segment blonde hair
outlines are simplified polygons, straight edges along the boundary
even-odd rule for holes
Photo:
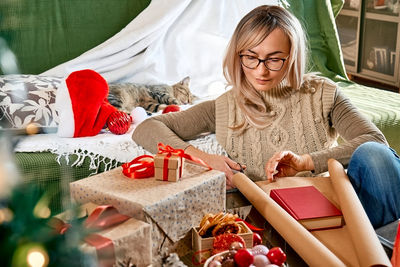
[[[223,67],[224,75],[228,83],[233,89],[235,93],[237,104],[244,114],[245,120],[241,125],[232,126],[235,128],[241,128],[243,131],[249,124],[257,128],[263,128],[269,125],[268,119],[271,115],[271,109],[268,103],[265,102],[260,92],[255,89],[247,80],[241,66],[239,54],[243,51],[254,47],[260,44],[273,30],[278,29],[282,30],[288,37],[291,45],[289,57],[286,62],[287,66],[285,75],[278,87],[284,87],[288,86],[295,90],[299,89],[303,82],[303,76],[305,72],[307,52],[305,34],[300,23],[296,17],[282,7],[263,5],[254,9],[241,19],[234,32],[229,43],[223,63]]]

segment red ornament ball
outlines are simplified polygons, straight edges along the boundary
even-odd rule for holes
[[[178,105],[170,104],[172,105],[168,105],[163,111],[162,114],[168,113],[171,112],[177,112],[181,110],[181,109]]]
[[[254,232],[253,233],[253,247],[258,245],[262,244],[262,239],[260,235],[258,233]]]
[[[270,262],[274,264],[279,266],[283,264],[286,260],[286,255],[280,247],[273,247],[268,251],[267,256]]]
[[[129,129],[130,126],[132,122],[132,117],[126,113],[121,111],[114,111],[109,117],[107,120],[106,124],[109,130],[113,133],[119,135],[125,134]]]
[[[252,264],[254,260],[254,256],[253,256],[251,251],[247,249],[243,248],[244,249],[239,249],[236,253],[234,257],[235,263],[240,267],[248,267]]]

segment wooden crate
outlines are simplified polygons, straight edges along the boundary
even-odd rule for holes
[[[211,253],[213,246],[214,237],[210,237],[206,238],[201,237],[198,232],[200,227],[194,227],[196,228],[192,228],[192,247],[193,251],[195,254],[196,260],[197,262],[201,262],[205,260],[211,256]],[[252,248],[253,246],[253,233],[248,226],[244,223],[239,221],[238,223],[244,225],[246,231],[245,233],[237,234],[240,236],[244,239],[246,247],[247,248]]]

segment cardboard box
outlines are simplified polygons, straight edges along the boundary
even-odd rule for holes
[[[175,155],[172,155],[168,157],[166,154],[156,154],[154,157],[155,177],[157,180],[170,181],[175,181],[173,182],[179,181],[183,173],[183,171],[185,159]],[[167,173],[167,177],[164,177],[164,170],[166,166],[168,170]],[[167,164],[165,164],[166,159],[168,160]]]
[[[210,237],[206,238],[201,237],[198,232],[200,227],[194,227],[196,228],[192,228],[192,248],[195,254],[197,262],[201,262],[205,260],[211,256],[211,252],[213,248],[213,245],[214,237]],[[253,246],[253,233],[248,226],[244,223],[239,221],[238,223],[244,225],[244,226],[247,231],[245,233],[237,234],[240,236],[244,239],[246,246],[246,248],[252,248]]]
[[[131,263],[139,267],[143,267],[152,264],[152,250],[151,225],[145,222],[131,218],[117,225],[98,231],[97,234],[112,241],[114,249],[115,263],[116,266],[118,262],[122,262],[130,260]],[[81,250],[90,257],[86,259],[88,264],[89,265],[100,266],[98,259],[99,257],[96,248],[82,241]],[[80,206],[78,213],[74,215],[79,218],[83,218],[94,211],[98,205],[91,203],[87,203]],[[67,222],[71,220],[74,213],[71,209],[55,216],[62,221]]]

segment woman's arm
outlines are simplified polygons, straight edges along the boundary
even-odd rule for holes
[[[356,148],[364,142],[371,141],[387,144],[385,137],[375,125],[362,115],[340,91],[336,90],[334,103],[330,115],[330,122],[345,142],[336,147],[324,149],[320,151],[312,152],[308,154],[298,155],[290,151],[281,151],[274,154],[267,162],[265,166],[266,175],[268,180],[273,181],[275,177],[280,177],[293,176],[302,171],[313,171],[316,173],[327,171],[327,162],[329,158],[334,158],[346,166],[352,154]]]
[[[334,127],[345,142],[339,146],[320,151],[309,153],[314,163],[314,169],[316,173],[327,171],[327,161],[329,158],[333,158],[339,161],[346,167],[352,154],[359,145],[368,141],[373,141],[387,145],[387,142],[384,136],[378,128],[370,121],[360,113],[347,97],[345,97],[337,88],[336,92],[334,104],[330,114],[331,118],[332,127]]]
[[[215,101],[207,101],[194,106],[186,111],[170,113],[163,115],[152,117],[142,122],[135,130],[132,137],[135,142],[143,147],[147,150],[153,153],[157,153],[157,144],[161,142],[176,148],[184,149],[187,154],[200,158],[206,163],[214,169],[224,172],[227,178],[227,189],[234,187],[231,182],[233,174],[232,170],[241,170],[240,165],[229,158],[225,156],[213,154],[209,154],[194,147],[184,141],[195,138],[200,134],[210,132],[215,133]]]
[[[157,116],[151,117],[142,122],[135,130],[132,136],[133,140],[138,144],[142,146],[152,153],[157,153],[157,144],[161,142],[174,148],[185,149],[189,144],[183,140],[193,139],[200,134],[208,132],[215,132],[215,101],[205,101],[186,110],[178,112],[173,112]]]

